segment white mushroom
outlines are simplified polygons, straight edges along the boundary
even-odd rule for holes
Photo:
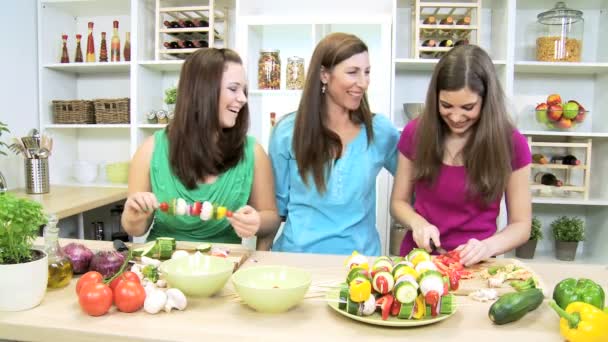
[[[151,265],[157,267],[159,267],[161,263],[161,261],[156,259],[150,258],[142,255],[141,260],[144,265]]]
[[[164,308],[166,312],[170,312],[174,308],[180,310],[184,310],[187,305],[187,300],[184,294],[180,290],[175,288],[172,288],[166,291],[167,300]]]
[[[141,274],[142,267],[138,264],[133,264],[131,267],[130,271],[136,273],[140,272]]]
[[[147,283],[143,284],[145,292],[146,292],[146,296],[149,297],[151,293],[157,290],[157,289],[154,284],[150,282],[145,282]],[[164,303],[163,304],[164,306]]]
[[[148,292],[144,303],[144,310],[148,313],[153,314],[157,313],[164,308],[167,302],[167,296],[164,291],[155,289],[153,289],[149,294]],[[146,286],[146,291],[148,288]]]
[[[164,288],[168,285],[167,284],[166,280],[162,279],[159,279],[156,283],[155,285],[159,288]]]

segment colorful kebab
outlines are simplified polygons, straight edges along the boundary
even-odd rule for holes
[[[184,199],[180,198],[170,200],[169,203],[165,202],[160,202],[159,209],[169,215],[182,216],[186,215],[191,216],[199,216],[202,221],[206,221],[212,219],[220,220],[226,217],[232,217],[233,212],[222,206],[214,206],[211,202],[207,201],[201,202],[197,201],[191,204],[187,203]]]

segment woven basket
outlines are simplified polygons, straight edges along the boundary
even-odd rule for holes
[[[55,124],[95,124],[95,112],[93,102],[84,100],[52,100],[53,112],[53,120]]]
[[[129,116],[130,108],[130,98],[120,98],[118,99],[97,99],[93,100],[95,109],[95,119],[98,124],[126,124],[130,122]]]

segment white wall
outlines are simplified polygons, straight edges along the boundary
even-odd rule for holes
[[[37,7],[36,0],[22,0],[18,1],[3,1],[3,9],[0,13],[0,21],[5,28],[19,28],[6,30],[3,35],[3,48],[0,54],[0,64],[1,68],[0,81],[0,120],[8,125],[11,132],[7,135],[2,135],[2,141],[9,143],[10,138],[24,135],[32,128],[39,128],[38,116],[37,25]],[[4,175],[7,181],[9,189],[25,187],[23,172],[23,158],[10,153],[8,157],[0,156],[0,170]],[[60,37],[57,37],[57,43],[60,44]]]

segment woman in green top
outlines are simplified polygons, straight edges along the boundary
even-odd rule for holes
[[[233,50],[208,48],[199,50],[191,55],[182,65],[174,118],[166,129],[158,131],[141,145],[131,161],[128,192],[121,223],[129,235],[138,236],[144,235],[154,219],[148,240],[163,236],[186,241],[204,241],[228,243],[240,243],[241,238],[273,236],[280,223],[274,198],[273,177],[268,157],[261,146],[251,137],[247,136],[249,121],[245,72],[240,57]],[[175,215],[157,209],[162,202],[170,203],[176,198],[183,198],[187,204],[209,201],[215,207],[222,206],[234,212],[231,217],[219,219],[201,220],[198,215]]]

